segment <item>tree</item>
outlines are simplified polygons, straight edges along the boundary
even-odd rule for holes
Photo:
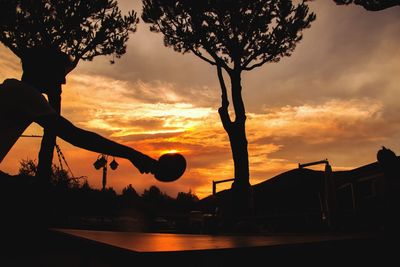
[[[27,176],[35,176],[37,172],[37,165],[35,161],[30,159],[25,159],[27,160],[22,160],[20,161],[20,165],[18,173],[18,175]]]
[[[24,51],[28,48],[35,48],[56,49],[69,55],[73,61],[67,73],[73,70],[80,60],[92,60],[95,56],[106,55],[112,55],[114,63],[114,58],[120,58],[126,51],[126,44],[130,32],[135,32],[138,19],[136,14],[133,10],[123,17],[116,0],[98,0],[94,1],[86,0],[0,0],[0,41],[21,59],[24,55]],[[39,155],[38,175],[46,177],[50,177],[55,140],[55,135],[45,130]],[[56,85],[53,91],[48,94],[49,102],[59,114],[61,110],[61,85]]]
[[[165,196],[157,186],[151,185],[148,190],[146,188],[144,191],[142,195],[142,198],[147,201],[150,202],[158,203],[162,201],[165,197]]]
[[[78,188],[81,186],[81,181],[83,178],[83,182],[86,177],[71,177],[71,176],[68,171],[62,168],[55,165],[52,166],[51,183],[55,186],[63,189],[67,189]]]
[[[122,197],[126,199],[138,199],[139,197],[138,193],[137,192],[130,183],[129,185],[124,188],[123,187],[122,193]]]
[[[192,211],[195,206],[195,205],[199,200],[199,198],[194,194],[190,191],[186,193],[184,192],[180,192],[177,194],[176,201],[176,205],[182,210],[186,212],[190,211],[191,209]]]
[[[315,14],[309,12],[308,7],[304,1],[296,5],[286,0],[271,1],[265,0],[206,0],[202,1],[188,0],[143,0],[143,10],[142,19],[147,23],[151,24],[150,30],[154,32],[161,32],[164,36],[164,44],[178,52],[185,53],[191,52],[199,58],[216,67],[221,90],[221,106],[218,110],[222,124],[229,137],[234,165],[234,175],[235,179],[233,186],[235,211],[239,214],[249,212],[250,196],[248,146],[245,127],[246,117],[245,107],[242,97],[242,89],[241,76],[244,71],[250,71],[266,63],[279,61],[282,57],[291,55],[297,44],[302,38],[302,30],[310,27],[311,23],[315,18]],[[230,79],[234,118],[232,119],[228,109],[229,105],[228,94],[224,78],[223,72],[224,70]]]
[[[389,8],[397,6],[400,6],[400,0],[333,0],[339,5],[343,5],[354,4],[359,5],[370,11],[380,11]]]
[[[69,172],[65,170],[61,167],[54,165],[52,165],[51,173],[49,182],[54,186],[59,188],[68,189],[77,188],[81,187],[81,181],[83,181],[82,186],[87,186],[85,187],[90,188],[88,184],[85,176],[77,177],[72,177]],[[23,176],[33,176],[37,175],[38,167],[35,160],[29,159],[21,160],[18,175]]]
[[[184,192],[178,192],[176,199],[179,202],[198,202],[199,200],[199,198],[189,190],[190,191],[186,193]]]

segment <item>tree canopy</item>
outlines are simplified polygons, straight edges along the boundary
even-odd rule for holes
[[[296,47],[296,43],[302,39],[301,30],[310,27],[311,22],[315,19],[315,15],[309,12],[308,6],[303,2],[293,6],[292,1],[282,0],[275,1],[269,0],[207,0],[203,1],[189,0],[143,0],[143,12],[142,17],[144,21],[151,24],[151,30],[155,32],[162,32],[164,36],[164,45],[173,47],[175,51],[184,53],[191,52],[211,64],[220,66],[229,71],[234,69],[239,70],[251,70],[262,65],[267,62],[278,62],[282,57],[290,55]]]
[[[75,68],[80,60],[92,60],[95,56],[106,55],[113,55],[111,63],[114,63],[114,59],[122,56],[126,51],[126,43],[129,37],[129,33],[135,31],[138,20],[136,13],[132,10],[123,16],[116,0],[0,0],[0,41],[21,59],[26,59],[29,54],[27,50],[33,48],[39,48],[45,51],[51,51],[64,52],[73,59],[72,64],[68,64],[65,74],[67,74]],[[39,161],[38,176],[49,177],[51,172],[51,164],[56,136],[52,133],[45,130],[39,155]],[[50,105],[59,113],[61,106],[61,87],[56,87],[48,93]]]
[[[315,14],[310,12],[305,0],[295,4],[289,0],[143,0],[143,6],[142,19],[151,25],[150,30],[154,32],[161,32],[164,36],[164,45],[172,48],[176,51],[182,53],[191,52],[208,63],[216,66],[221,89],[221,106],[218,110],[222,124],[229,138],[234,166],[234,176],[232,210],[225,213],[232,215],[231,219],[250,215],[253,208],[251,194],[248,149],[248,144],[245,127],[246,117],[245,105],[242,96],[241,76],[243,71],[249,71],[269,62],[277,62],[283,57],[291,55],[297,44],[302,38],[302,30],[310,27],[311,22],[315,20]],[[233,121],[228,110],[229,103],[227,90],[223,75],[223,69],[228,74],[231,84],[231,96],[235,117]]]
[[[400,0],[334,0],[337,4],[342,5],[354,4],[362,6],[367,10],[372,11],[378,11],[397,6],[400,6]]]
[[[55,47],[73,57],[75,65],[81,60],[91,60],[98,55],[112,55],[118,58],[126,52],[126,43],[129,33],[135,31],[138,20],[136,13],[132,10],[123,16],[115,0],[98,0],[94,1],[88,0],[0,0],[0,41],[21,58],[25,49],[35,47]]]

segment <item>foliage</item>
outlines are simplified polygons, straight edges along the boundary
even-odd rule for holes
[[[31,54],[25,54],[27,49],[34,48],[46,51],[52,51],[63,52],[70,56],[73,62],[67,66],[65,75],[74,69],[80,60],[91,60],[98,55],[113,55],[112,64],[115,57],[120,58],[126,51],[126,44],[130,32],[135,32],[138,21],[136,14],[133,10],[126,15],[122,15],[116,0],[98,0],[94,1],[88,0],[0,0],[0,41],[22,59],[26,59]],[[50,176],[54,146],[56,137],[45,129],[40,152],[38,174],[45,177]],[[50,105],[59,113],[61,105],[60,88],[54,88],[48,93]]]
[[[194,208],[199,201],[199,198],[194,194],[190,191],[186,193],[184,192],[179,192],[177,195],[176,200],[177,204],[181,209],[186,211],[188,212]]]
[[[72,177],[69,172],[55,165],[52,165],[51,180],[51,184],[57,187],[64,188],[77,188],[81,186],[81,181],[83,181],[82,185],[86,184],[87,187],[89,187],[86,180],[86,177],[82,176],[83,177]],[[24,176],[36,176],[38,167],[36,161],[31,159],[27,159],[25,160],[21,160],[18,174]]]
[[[129,185],[124,188],[123,188],[122,192],[122,196],[128,198],[135,198],[139,197],[138,193],[136,191],[133,187],[132,184],[129,184]]]
[[[117,194],[113,188],[103,190],[91,188],[86,179],[77,185],[66,183],[66,173],[61,170],[56,170],[58,180],[49,184],[45,184],[34,176],[34,172],[29,172],[36,169],[36,163],[32,160],[21,160],[21,175],[11,176],[0,172],[3,183],[3,188],[2,192],[4,199],[7,199],[7,209],[10,214],[20,214],[20,221],[26,223],[26,214],[30,214],[38,220],[55,227],[89,227],[93,229],[126,230],[132,229],[139,230],[148,230],[155,218],[168,215],[170,219],[184,218],[190,210],[194,209],[198,199],[193,193],[178,193],[178,198],[172,198],[155,186],[151,186],[144,191],[142,195],[138,195],[132,185],[126,186],[121,194]],[[129,217],[127,224],[120,222]],[[23,175],[29,173],[33,175]]]
[[[278,62],[282,57],[290,55],[296,47],[296,43],[302,39],[302,30],[309,27],[315,17],[314,13],[309,13],[308,6],[303,2],[293,6],[292,1],[282,0],[277,1],[259,0],[209,0],[205,1],[185,0],[143,0],[143,10],[142,19],[146,22],[151,24],[151,31],[164,33],[164,45],[173,47],[175,51],[184,53],[191,52],[202,59],[213,65],[218,65],[227,70],[250,70],[260,66],[267,62]]]
[[[156,186],[152,185],[149,189],[145,189],[142,195],[142,199],[145,201],[152,202],[157,203],[155,202],[160,202],[160,203],[166,200],[170,200],[172,198],[165,193],[161,192],[161,190]]]
[[[150,24],[150,30],[154,32],[161,32],[164,36],[164,45],[173,48],[176,52],[185,53],[191,52],[208,63],[216,66],[221,90],[221,106],[218,111],[224,128],[228,134],[234,163],[234,174],[235,180],[233,188],[235,193],[234,200],[238,202],[235,211],[240,216],[247,216],[251,207],[251,198],[250,194],[248,144],[245,128],[246,116],[245,107],[242,96],[241,75],[243,71],[248,71],[261,66],[268,62],[277,62],[285,56],[290,56],[297,44],[302,38],[302,31],[310,26],[315,19],[315,14],[310,12],[305,0],[295,5],[291,0],[205,0],[201,1],[193,0],[142,0],[143,4],[142,20]],[[228,94],[223,75],[223,69],[229,75],[231,86],[231,96],[234,110],[235,120],[232,119],[228,109],[229,105]]]
[[[25,49],[35,47],[55,47],[73,57],[75,65],[81,60],[90,60],[99,55],[112,55],[118,58],[126,52],[126,44],[129,32],[135,32],[138,19],[134,10],[130,11],[126,16],[122,15],[116,0],[98,0],[94,1],[88,0],[0,0],[0,41],[21,58]]]
[[[79,188],[81,185],[80,181],[86,177],[74,177],[70,176],[69,172],[53,164],[52,169],[51,182],[56,186],[58,186],[62,188]]]
[[[397,6],[400,6],[400,0],[334,0],[337,4],[342,5],[354,4],[362,6],[367,10],[372,11],[378,11]]]
[[[198,201],[199,201],[198,197],[190,191],[188,193],[182,192],[178,192],[176,200],[179,202],[189,202],[194,203]]]
[[[34,160],[28,159],[24,160],[22,160],[20,161],[20,165],[18,173],[19,175],[28,176],[35,176],[37,172],[37,164]]]

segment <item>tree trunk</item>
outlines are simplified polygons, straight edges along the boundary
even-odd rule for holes
[[[241,72],[234,72],[230,73],[232,100],[235,113],[235,120],[232,122],[228,112],[229,101],[227,96],[226,87],[223,78],[221,68],[218,66],[218,75],[222,92],[222,105],[219,110],[220,117],[225,130],[229,137],[234,165],[235,180],[232,186],[232,215],[234,220],[240,220],[248,217],[252,215],[253,207],[251,188],[249,180],[248,140],[247,142],[245,125],[246,119],[245,109],[242,97],[241,76]]]
[[[54,148],[56,141],[56,137],[55,133],[47,129],[44,129],[44,134],[42,139],[41,146],[39,154],[38,168],[37,172],[37,176],[44,181],[50,181],[51,175],[53,155],[54,153]],[[62,113],[61,112],[61,85],[49,94],[48,92],[48,97],[49,103],[58,114]]]
[[[243,185],[249,184],[249,172],[248,149],[248,142],[247,142],[245,126],[246,120],[245,109],[241,93],[242,90],[240,73],[235,73],[231,75],[232,93],[232,100],[236,117],[228,133],[230,141],[234,163],[235,169],[235,183]]]
[[[228,132],[232,153],[234,164],[235,184],[242,185],[244,186],[249,185],[249,171],[248,148],[248,144],[246,136],[245,127],[244,123],[239,123],[235,121],[232,126],[230,132]]]

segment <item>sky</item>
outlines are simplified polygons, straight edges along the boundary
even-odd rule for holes
[[[328,159],[333,170],[343,170],[355,168],[376,161],[376,154],[382,145],[400,154],[400,9],[396,7],[378,12],[369,12],[358,6],[337,6],[331,1],[311,1],[310,8],[317,16],[310,29],[304,31],[303,39],[297,46],[292,56],[242,74],[243,93],[247,114],[247,137],[249,142],[250,184],[257,184],[283,172],[296,168],[297,164]],[[228,138],[222,127],[217,111],[220,104],[220,90],[215,68],[192,54],[180,54],[163,45],[162,34],[149,32],[149,26],[140,20],[137,32],[130,35],[126,54],[114,64],[109,63],[110,57],[97,57],[91,62],[80,62],[77,68],[68,75],[62,96],[62,115],[79,127],[96,132],[106,137],[134,148],[155,158],[166,152],[177,151],[187,158],[187,170],[179,180],[171,183],[159,183],[153,176],[140,174],[126,159],[116,159],[120,165],[117,170],[109,170],[107,184],[118,192],[130,183],[140,193],[154,184],[173,198],[179,192],[191,192],[202,198],[212,193],[212,181],[233,178],[233,165]],[[91,187],[100,188],[102,172],[92,167],[99,154],[79,149],[59,139],[58,143],[75,177],[86,176]],[[16,175],[21,160],[26,159],[36,160],[40,145],[40,138],[20,138],[0,165],[0,170]],[[0,81],[9,78],[21,78],[20,60],[0,43]],[[141,13],[140,0],[118,0],[120,7],[125,12],[131,9]],[[42,135],[43,131],[38,125],[32,124],[24,134]],[[229,188],[231,184],[219,184],[217,190]]]

